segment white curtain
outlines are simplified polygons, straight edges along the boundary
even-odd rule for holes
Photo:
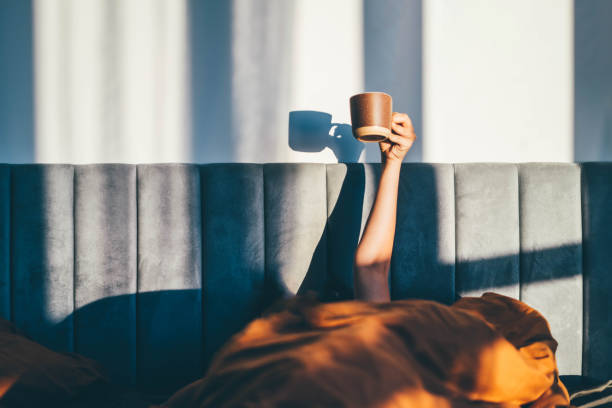
[[[0,69],[0,162],[30,161],[41,162],[292,162],[379,161],[377,145],[355,143],[350,134],[348,97],[362,90],[391,92],[395,110],[411,114],[419,139],[407,159],[411,161],[446,162],[475,161],[543,161],[602,160],[611,154],[608,96],[612,74],[602,68],[609,66],[609,1],[568,0],[267,0],[6,0],[0,7],[0,55],[3,59]],[[304,135],[300,125],[316,123],[316,135]],[[575,152],[574,146],[592,146]],[[295,144],[295,135],[306,138]],[[574,39],[581,41],[574,53]]]
[[[170,0],[34,0],[35,85],[35,159],[40,162],[204,162],[337,161],[330,149],[315,153],[293,151],[288,144],[289,112],[296,109],[324,111],[333,115],[335,121],[348,122],[348,96],[363,90],[362,26],[361,1],[265,0],[202,1]]]
[[[35,142],[36,160],[42,162],[126,162],[185,161],[189,159],[189,139],[188,48],[187,3],[181,0],[86,0],[36,0],[34,4],[36,137]]]

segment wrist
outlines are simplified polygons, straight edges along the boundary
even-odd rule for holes
[[[388,168],[391,169],[397,170],[401,169],[402,161],[397,159],[393,159],[387,158],[382,161],[382,167],[386,169]]]

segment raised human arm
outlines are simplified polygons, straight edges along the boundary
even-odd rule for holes
[[[392,134],[388,140],[380,143],[382,165],[382,169],[376,197],[362,236],[354,256],[354,271],[355,297],[362,300],[375,301],[390,301],[390,295],[388,283],[388,274],[392,252],[395,230],[398,188],[401,165],[403,159],[416,138],[410,118],[406,114],[394,113],[392,119]]]

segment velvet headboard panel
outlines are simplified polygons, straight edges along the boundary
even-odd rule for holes
[[[352,256],[374,198],[380,166],[375,164],[171,164],[149,165],[98,164],[94,165],[0,165],[0,313],[33,338],[57,350],[74,351],[100,360],[118,381],[150,389],[170,391],[201,375],[212,355],[228,337],[279,298],[313,290],[329,301],[352,297]],[[395,245],[390,277],[392,298],[428,298],[450,303],[457,297],[494,291],[519,298],[543,312],[559,342],[558,361],[562,374],[582,374],[612,379],[612,301],[612,163],[554,164],[412,164],[402,166]]]

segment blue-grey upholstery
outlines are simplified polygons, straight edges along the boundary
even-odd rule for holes
[[[74,351],[98,359],[118,382],[158,392],[169,392],[202,375],[212,355],[224,341],[277,299],[313,290],[326,300],[352,298],[352,257],[375,196],[381,166],[374,164],[171,164],[149,165],[101,164],[97,165],[0,165],[0,316],[9,319],[36,340],[57,350]],[[558,360],[562,374],[581,374],[612,379],[612,271],[612,163],[554,164],[404,164],[400,181],[396,238],[390,276],[392,298],[425,298],[450,303],[457,297],[494,291],[521,299],[544,312],[559,343]]]

